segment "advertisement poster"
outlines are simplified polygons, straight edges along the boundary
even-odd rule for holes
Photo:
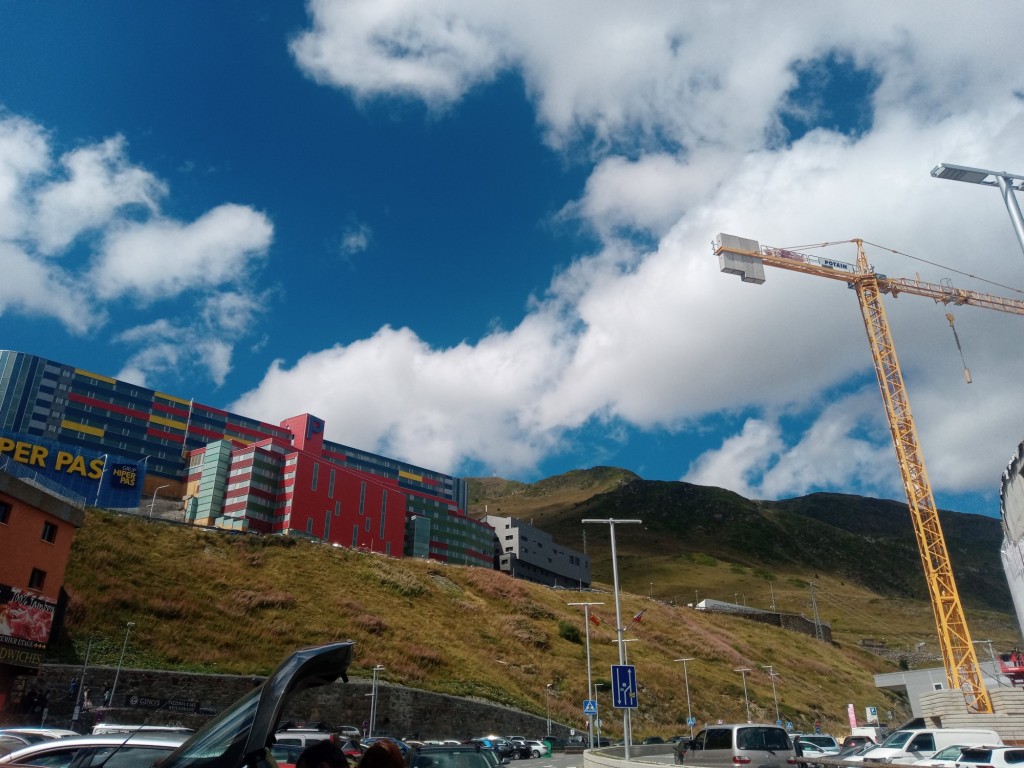
[[[0,584],[0,663],[35,666],[41,663],[48,640],[57,605],[56,601],[45,598],[31,592]]]
[[[9,459],[8,470],[19,476],[35,476],[51,483],[55,483],[81,499],[84,504],[113,509],[131,509],[139,506],[145,474],[144,462],[45,440],[41,438],[0,430],[0,459]]]

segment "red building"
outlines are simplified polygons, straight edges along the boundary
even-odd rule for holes
[[[74,534],[84,521],[84,509],[81,503],[51,493],[39,487],[31,473],[12,463],[0,472],[0,711],[18,702],[22,693],[43,662],[44,653],[55,625],[55,617],[64,603],[63,583]],[[27,476],[23,480],[11,472]]]
[[[323,440],[324,422],[308,413],[284,420],[280,425],[292,438],[269,437],[240,447],[236,441],[220,440],[190,452],[186,488],[186,520],[195,524],[228,529],[299,535],[394,556],[422,556],[454,563],[493,567],[493,529],[465,514],[465,481]]]

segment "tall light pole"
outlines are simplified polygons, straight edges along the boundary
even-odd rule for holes
[[[626,665],[623,637],[624,628],[622,622],[619,581],[617,563],[615,528],[615,524],[641,524],[641,520],[632,519],[627,520],[610,519],[583,519],[581,523],[603,523],[609,526],[613,575],[613,589],[615,598],[616,614],[616,627],[620,665]],[[624,750],[624,759],[630,760],[631,734],[631,721],[629,708],[623,708]]]
[[[687,723],[689,728],[691,741],[693,738],[693,729],[694,721],[692,716],[691,705],[690,691],[688,683],[687,662],[695,659],[692,656],[687,658],[683,658],[675,659],[675,661],[683,663],[684,669],[684,681],[686,694],[688,718],[687,719]]]
[[[998,187],[1003,198],[1020,246],[1024,250],[1024,217],[1014,196],[1014,192],[1024,190],[1024,176],[1007,173],[949,164],[940,164],[931,171],[931,175],[936,178],[960,181],[985,186]]]
[[[85,686],[86,674],[88,666],[92,643],[94,638],[90,637],[88,641],[87,648],[78,687],[76,693],[72,717],[73,723],[79,719],[80,711],[80,704]]]
[[[100,455],[103,460],[103,463],[100,477],[98,481],[96,494],[93,506],[98,507],[99,503],[99,499],[106,470],[106,465],[109,458],[109,454]]]
[[[149,518],[152,519],[156,499],[158,492],[164,488],[170,487],[170,484],[166,484],[157,487],[154,491],[152,497],[151,503],[149,511]]]
[[[623,645],[624,655],[625,664],[628,664],[628,651],[625,646],[625,644],[631,642],[635,642],[639,640],[639,638],[628,638],[623,640],[622,641]]]
[[[545,689],[546,707],[547,714],[546,717],[546,734],[550,739],[551,733],[551,723],[550,702],[550,698],[553,684],[547,684]]]
[[[130,632],[135,623],[129,621],[126,626],[126,630],[123,645],[110,694],[109,703],[110,707],[114,705],[116,690],[120,671],[122,666],[125,653]]]
[[[600,706],[598,706],[598,715],[595,721],[597,736],[597,741],[599,747],[600,745],[601,724],[602,722],[600,712]],[[598,691],[602,687],[606,684],[600,683],[594,683],[594,694],[595,702]]]
[[[374,733],[377,708],[378,684],[378,674],[386,668],[382,665],[378,664],[372,670],[372,682],[371,705],[370,717],[369,722],[368,737],[372,737]]]
[[[767,670],[772,684],[773,697],[775,705],[776,717],[776,724],[781,726],[781,719],[777,695],[775,681],[776,672],[774,672],[773,665],[760,665]]]
[[[585,622],[584,620],[586,643],[587,675],[587,684],[588,700],[594,700],[591,667],[590,638],[589,630],[590,618],[589,606],[598,605],[604,605],[604,602],[569,602],[568,606],[583,606],[585,610]],[[594,723],[595,715],[588,715],[589,735],[589,745],[592,750],[594,747]]]
[[[742,674],[743,681],[744,697],[747,721],[748,723],[752,722],[747,688],[746,679],[746,673],[753,671],[749,668],[738,668],[733,670]]]

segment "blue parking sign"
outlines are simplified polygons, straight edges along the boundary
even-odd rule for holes
[[[612,665],[611,670],[613,697],[613,707],[618,708],[637,708],[637,690],[635,670],[635,666],[629,665]]]

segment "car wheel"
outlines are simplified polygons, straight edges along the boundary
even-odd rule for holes
[[[531,753],[531,757],[535,758],[539,758],[540,754],[539,750],[534,749]]]

